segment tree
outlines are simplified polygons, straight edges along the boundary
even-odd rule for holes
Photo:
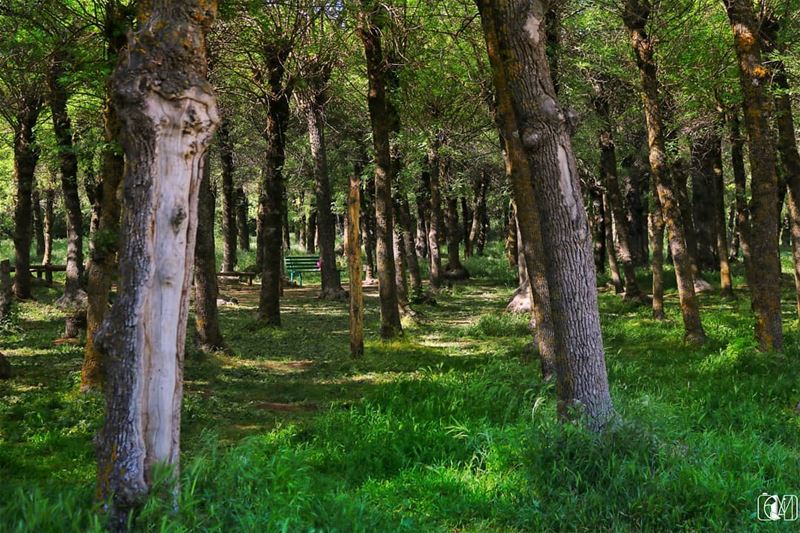
[[[497,91],[509,91],[512,98],[518,134],[533,175],[533,186],[542,223],[542,241],[548,251],[546,265],[556,337],[556,373],[560,417],[584,416],[588,427],[599,430],[608,426],[615,416],[608,386],[595,284],[595,273],[590,242],[588,220],[581,200],[580,187],[565,113],[560,109],[550,75],[546,52],[545,9],[541,0],[508,0],[494,3],[478,0],[485,35],[495,31],[498,56],[504,59],[494,64]]]
[[[655,58],[655,43],[646,32],[646,26],[651,13],[650,0],[625,0],[622,18],[628,30],[640,75],[643,106],[647,124],[651,172],[666,227],[669,233],[669,242],[677,280],[685,331],[685,339],[690,343],[702,344],[705,340],[705,333],[700,320],[699,307],[696,298],[690,258],[687,248],[686,233],[674,184],[668,172],[664,131]]]
[[[381,311],[381,338],[390,339],[402,334],[396,280],[393,244],[394,223],[392,209],[392,168],[390,152],[390,133],[391,127],[386,92],[386,84],[387,66],[382,47],[381,36],[382,20],[386,15],[382,7],[372,0],[362,0],[359,16],[358,33],[364,45],[369,83],[368,103],[375,154],[375,202],[377,257]]]
[[[724,0],[734,37],[734,44],[739,65],[745,122],[748,138],[751,175],[751,196],[747,234],[749,245],[743,248],[754,313],[756,318],[755,335],[761,351],[782,350],[783,340],[780,294],[780,275],[781,271],[778,246],[778,180],[776,170],[775,155],[770,128],[770,115],[766,92],[769,72],[763,62],[761,53],[762,41],[753,11],[752,3],[747,0]]]
[[[105,422],[98,437],[98,495],[109,502],[109,529],[126,532],[128,516],[142,504],[154,481],[154,472],[158,465],[169,465],[175,482],[179,458],[182,368],[197,224],[198,193],[208,143],[219,121],[214,94],[206,79],[205,34],[216,12],[216,3],[196,0],[154,0],[150,6],[141,6],[143,25],[132,37],[112,77],[114,101],[121,123],[121,140],[126,159],[120,253],[119,295],[94,339],[104,358],[107,374]]]

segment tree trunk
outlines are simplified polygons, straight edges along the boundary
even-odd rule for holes
[[[683,225],[686,245],[687,254],[692,275],[695,294],[711,288],[702,277],[698,261],[698,249],[695,226],[692,215],[692,207],[688,191],[688,182],[689,168],[687,164],[684,160],[680,159],[675,162],[672,172],[674,177],[673,181],[678,207]]]
[[[605,234],[604,237],[606,253],[608,260],[609,268],[611,275],[612,283],[617,294],[621,294],[625,292],[625,282],[619,268],[615,246],[614,229],[615,222],[609,206],[608,194],[602,194],[602,200],[603,212],[607,218],[603,226]]]
[[[692,163],[691,167],[692,183],[691,214],[694,226],[696,261],[699,269],[705,271],[715,270],[720,265],[717,257],[716,212],[716,200],[717,191],[715,170],[717,162],[720,142],[712,124],[697,134],[697,138],[693,139],[691,149]]]
[[[445,268],[447,278],[452,280],[469,278],[469,274],[460,261],[460,243],[462,236],[462,230],[459,218],[458,207],[458,198],[452,194],[446,200],[446,217],[448,229],[447,236],[448,260],[447,264]]]
[[[477,255],[482,255],[483,247],[479,245],[481,229],[483,225],[483,221],[487,216],[487,198],[489,185],[491,177],[485,170],[482,170],[479,178],[476,183],[475,192],[475,206],[468,240],[477,253]]]
[[[108,381],[105,423],[97,439],[98,465],[98,497],[110,503],[108,527],[113,531],[128,531],[128,520],[144,502],[155,481],[156,468],[171,467],[169,482],[177,484],[179,455],[183,361],[196,232],[198,193],[207,146],[218,122],[215,99],[206,78],[204,34],[216,10],[216,3],[193,0],[155,0],[149,18],[134,35],[113,76],[114,100],[122,125],[121,141],[126,157],[120,254],[120,279],[118,296],[94,339],[105,360]],[[177,487],[166,492],[176,499]]]
[[[239,250],[244,251],[250,251],[250,232],[248,214],[249,208],[246,194],[242,186],[236,189],[235,197],[236,203],[236,229],[237,233]]]
[[[14,222],[15,267],[14,290],[15,295],[19,300],[31,299],[30,251],[32,238],[32,217],[31,200],[35,170],[40,153],[36,140],[35,128],[42,106],[41,100],[37,97],[25,99],[20,110],[17,115],[17,121],[14,134],[14,177],[17,189]]]
[[[289,48],[266,50],[266,55],[269,89],[266,126],[263,134],[267,145],[262,175],[262,191],[259,208],[259,221],[261,228],[261,234],[258,238],[262,248],[261,265],[262,273],[258,314],[260,318],[269,325],[281,326],[280,308],[283,236],[282,229],[284,188],[282,172],[285,160],[285,133],[288,125],[291,88],[283,86],[283,80],[285,73],[285,62],[290,52]]]
[[[410,293],[409,297],[412,302],[420,299],[422,295],[422,278],[415,243],[416,225],[411,215],[409,204],[405,196],[398,192],[395,203],[397,215],[397,219],[403,241],[406,258],[407,270],[410,282]]]
[[[206,352],[211,352],[225,349],[225,345],[219,324],[219,314],[217,304],[219,293],[216,273],[215,234],[214,229],[215,199],[211,189],[210,162],[206,159],[203,169],[203,173],[198,192],[197,223],[197,236],[195,246],[194,273],[195,295],[195,328],[200,349]]]
[[[345,246],[348,263],[350,286],[350,307],[349,316],[351,357],[356,358],[362,358],[364,351],[363,329],[364,311],[362,281],[361,277],[362,273],[360,233],[359,229],[360,223],[360,172],[354,172],[350,176],[347,204],[348,210],[345,237]]]
[[[416,249],[418,257],[428,258],[428,212],[427,207],[430,203],[427,197],[427,185],[424,180],[428,175],[424,172],[420,181],[421,188],[417,190],[416,197],[416,212],[417,216],[416,235]],[[429,177],[427,182],[429,185]]]
[[[66,304],[73,304],[78,300],[82,284],[83,266],[83,221],[77,181],[78,163],[75,149],[73,145],[71,123],[67,109],[68,95],[62,79],[65,75],[64,58],[61,53],[56,52],[47,79],[54,134],[56,139],[65,211],[67,215],[67,252],[65,286],[63,300]]]
[[[13,284],[10,275],[10,263],[7,259],[0,261],[0,324],[2,324],[9,318],[13,300]]]
[[[84,360],[81,372],[81,391],[101,389],[105,378],[102,356],[95,343],[95,334],[102,323],[108,310],[108,298],[117,261],[120,215],[119,189],[123,179],[125,160],[118,147],[120,136],[121,124],[112,100],[112,88],[109,81],[106,86],[105,100],[103,105],[104,139],[105,143],[101,153],[99,197],[100,217],[97,230],[94,235],[87,272],[86,344],[84,350]],[[118,53],[125,45],[128,21],[123,8],[117,0],[107,4],[105,16],[105,32],[107,56],[110,69],[116,64]]]
[[[234,146],[230,134],[230,125],[228,120],[223,120],[218,131],[218,138],[222,175],[222,211],[223,255],[222,272],[235,272],[237,265],[237,229],[236,190],[234,186]]]
[[[624,202],[627,207],[626,218],[628,222],[629,234],[629,243],[634,265],[640,267],[651,267],[648,230],[649,209],[647,204],[650,184],[649,173],[644,169],[650,167],[646,156],[642,159],[640,149],[639,154],[635,154],[624,159],[621,164],[625,171],[622,177],[624,184]]]
[[[497,3],[478,0],[490,55],[503,60],[493,60],[494,76],[498,94],[509,90],[518,127],[509,138],[520,139],[533,178],[532,189],[536,196],[532,205],[538,208],[542,224],[542,240],[546,251],[546,266],[556,343],[556,367],[559,413],[563,420],[584,416],[589,427],[598,430],[606,427],[614,415],[605,365],[588,220],[582,202],[576,164],[563,112],[559,108],[548,66],[544,25],[545,10],[540,0],[509,0]],[[517,205],[521,214],[523,205]]]
[[[733,296],[733,284],[729,261],[728,240],[726,224],[725,195],[725,189],[722,156],[722,140],[719,134],[725,119],[720,115],[718,123],[719,130],[715,127],[709,147],[712,154],[713,192],[713,204],[714,217],[713,221],[716,251],[720,274],[720,289],[722,297],[729,298]]]
[[[444,272],[441,264],[440,243],[440,237],[443,223],[442,218],[440,188],[441,168],[438,151],[440,142],[437,138],[429,150],[428,155],[428,167],[429,199],[430,203],[429,210],[430,214],[428,232],[429,275],[431,288],[435,291],[441,287]]]
[[[749,139],[749,151],[752,180],[748,235],[749,245],[743,248],[748,281],[751,289],[753,311],[756,318],[755,330],[760,349],[765,351],[782,350],[783,338],[780,295],[781,281],[781,270],[778,246],[778,184],[774,149],[771,137],[769,107],[765,90],[769,74],[762,62],[759,28],[754,16],[752,3],[748,0],[724,0],[733,31],[735,47],[739,63],[745,121]]]
[[[41,204],[40,192],[37,188],[32,191],[32,206],[33,228],[36,244],[36,252],[37,258],[43,258],[45,246],[43,211]]]
[[[626,0],[623,19],[630,33],[631,41],[640,75],[643,103],[648,133],[651,173],[663,214],[663,218],[669,234],[669,242],[674,264],[685,331],[685,339],[691,343],[702,344],[705,340],[705,333],[701,323],[691,267],[691,262],[687,249],[686,234],[673,182],[668,174],[662,118],[658,90],[657,69],[654,56],[654,43],[646,33],[645,28],[649,14],[649,8],[642,9],[636,0]]]
[[[324,65],[318,78],[312,78],[311,94],[305,104],[305,108],[312,158],[314,162],[314,168],[317,214],[317,224],[319,235],[319,245],[321,268],[321,298],[338,299],[344,296],[336,263],[335,249],[336,229],[334,217],[331,208],[332,201],[325,140],[323,106],[327,99],[326,85],[330,74],[330,65]]]
[[[53,238],[54,219],[55,193],[54,189],[47,189],[45,193],[44,224],[43,224],[45,247],[42,259],[42,266],[50,265],[52,262]]]
[[[592,102],[596,112],[601,121],[601,130],[599,134],[600,158],[600,170],[602,182],[606,192],[604,203],[606,210],[613,222],[613,228],[616,235],[616,247],[614,247],[614,239],[609,240],[608,248],[610,263],[612,256],[621,263],[624,279],[625,299],[643,302],[643,295],[636,280],[635,265],[630,240],[629,224],[624,205],[624,198],[620,187],[618,175],[616,153],[608,92],[608,88],[602,83],[598,83]]]
[[[464,256],[466,260],[473,255],[473,250],[472,241],[470,240],[471,226],[473,218],[473,214],[470,208],[466,198],[462,196],[460,199],[462,220],[462,238],[464,242]]]
[[[371,199],[374,198],[375,187],[374,184],[374,176],[367,181],[365,189],[361,195],[361,199],[362,203],[361,207],[362,229],[366,263],[365,268],[365,278],[368,283],[372,283],[376,279],[375,256],[376,245],[375,240],[375,211],[372,207],[372,203]]]
[[[743,257],[745,264],[750,254],[748,234],[749,222],[749,208],[747,204],[747,177],[744,158],[745,139],[741,132],[741,125],[738,111],[734,109],[729,118],[731,152],[730,150],[731,163],[734,176],[735,194],[735,214],[736,248],[733,257],[737,257],[739,248],[743,250]]]
[[[588,195],[590,200],[591,210],[591,218],[590,226],[592,234],[593,250],[593,257],[596,273],[605,273],[605,265],[607,252],[606,247],[606,219],[604,211],[603,195],[600,187],[593,181],[589,187]],[[622,286],[618,283],[616,285],[618,288]]]
[[[382,28],[378,21],[382,7],[377,5],[373,0],[362,0],[363,10],[360,14],[359,35],[364,45],[369,83],[368,103],[375,154],[375,205],[376,227],[376,249],[381,315],[381,338],[390,339],[402,334],[396,282],[393,238],[394,228],[391,198],[392,180],[392,168],[390,152],[390,136],[391,126],[386,91],[386,79],[388,66],[382,48],[381,38]]]

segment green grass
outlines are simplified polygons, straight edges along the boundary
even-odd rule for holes
[[[782,355],[755,352],[749,303],[737,270],[738,300],[728,301],[709,294],[700,296],[709,343],[701,349],[685,347],[675,290],[667,291],[668,322],[650,320],[648,309],[632,307],[604,288],[600,300],[612,397],[625,423],[616,431],[599,437],[556,423],[553,385],[541,382],[526,319],[502,313],[515,279],[496,246],[487,257],[468,260],[473,279],[438,294],[437,305],[419,305],[422,315],[398,342],[384,343],[377,338],[378,314],[375,291],[368,292],[366,356],[358,362],[348,358],[347,304],[318,301],[314,290],[288,290],[283,304],[283,329],[263,328],[255,317],[256,291],[242,286],[223,287],[223,293],[239,297],[240,305],[222,307],[222,326],[232,354],[201,355],[189,347],[186,364],[180,509],[176,514],[155,499],[149,502],[138,523],[146,531],[701,531],[757,531],[765,528],[755,517],[757,495],[763,493],[800,493],[800,418],[795,408],[800,398],[800,338],[794,316],[792,279],[785,280],[786,349]],[[0,331],[0,350],[8,356],[18,375],[0,388],[0,531],[82,531],[102,529],[92,503],[94,471],[92,438],[102,419],[102,398],[77,393],[82,348],[52,343],[62,330],[62,315],[52,305],[60,290],[36,285],[37,302],[20,304],[15,321]],[[768,530],[793,530],[788,523],[769,525]]]

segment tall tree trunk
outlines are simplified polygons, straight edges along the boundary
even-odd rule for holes
[[[601,130],[599,136],[601,177],[606,193],[604,204],[613,222],[613,227],[616,234],[616,250],[612,238],[608,244],[609,256],[615,255],[614,260],[618,259],[622,266],[624,280],[625,298],[629,300],[643,301],[643,295],[636,280],[635,265],[629,235],[629,224],[624,205],[624,198],[619,183],[616,153],[610,107],[608,96],[608,89],[603,82],[597,84],[594,97],[592,101],[596,112],[601,121]]]
[[[183,361],[196,232],[198,193],[207,146],[218,122],[215,98],[206,79],[204,34],[216,10],[216,2],[194,0],[154,0],[149,18],[134,35],[113,76],[114,102],[122,123],[121,141],[126,157],[120,254],[120,279],[118,296],[94,339],[105,360],[108,381],[104,425],[98,437],[98,497],[110,503],[108,527],[113,531],[128,531],[128,520],[143,503],[155,480],[155,469],[163,464],[172,468],[170,481],[177,484],[178,474]],[[174,498],[177,488],[167,492]]]
[[[424,171],[420,183],[421,187],[416,191],[416,212],[417,216],[416,235],[416,250],[419,257],[428,258],[428,223],[429,219],[427,206],[430,205],[427,195],[427,185],[424,181],[424,178],[428,178],[429,185],[429,177]]]
[[[641,6],[637,0],[626,0],[623,18],[631,36],[631,41],[640,75],[644,111],[647,125],[650,156],[651,173],[663,214],[664,221],[669,234],[669,242],[674,264],[685,331],[685,339],[690,343],[702,344],[705,340],[705,334],[700,318],[699,307],[695,293],[690,257],[687,249],[686,234],[673,182],[668,173],[666,158],[665,142],[658,86],[657,71],[654,54],[654,43],[645,31],[645,26],[649,17],[649,7]]]
[[[472,248],[473,248],[470,238],[473,215],[466,198],[462,196],[460,199],[462,220],[462,236],[464,243],[464,257],[467,259],[472,256],[473,252]]]
[[[606,253],[608,260],[609,268],[613,285],[617,294],[622,294],[625,290],[625,286],[623,276],[620,271],[615,248],[615,241],[613,228],[615,223],[613,214],[609,207],[608,194],[602,194],[602,203],[604,215],[608,218],[603,225],[605,235],[604,236]]]
[[[376,279],[375,254],[376,247],[375,236],[375,211],[372,205],[373,203],[375,189],[374,182],[374,177],[370,177],[367,182],[365,188],[362,192],[361,196],[362,240],[364,245],[366,262],[365,269],[365,278],[368,283],[372,283]]]
[[[765,90],[769,74],[762,62],[759,29],[753,11],[753,4],[748,0],[724,0],[733,31],[735,47],[739,63],[745,121],[749,142],[749,154],[752,179],[751,186],[750,218],[748,232],[748,246],[743,248],[748,281],[751,290],[753,310],[756,318],[755,330],[760,349],[765,351],[782,350],[783,338],[780,295],[781,281],[781,270],[778,246],[778,184],[774,149],[771,136],[769,107]]]
[[[460,261],[460,243],[462,236],[462,230],[459,218],[458,207],[458,198],[451,194],[446,200],[446,217],[448,229],[447,236],[448,261],[445,268],[448,279],[462,279],[467,278],[469,274]]]
[[[101,153],[99,194],[100,214],[97,230],[94,235],[87,271],[87,313],[86,340],[81,377],[81,391],[100,389],[105,379],[102,356],[95,343],[95,334],[102,323],[108,310],[108,296],[111,289],[113,274],[117,264],[120,215],[119,189],[123,179],[125,159],[118,147],[120,136],[121,124],[112,100],[112,88],[110,82],[106,86],[105,100],[103,105],[104,139],[105,143]],[[107,56],[110,69],[115,65],[119,51],[124,47],[129,24],[123,7],[117,0],[107,3],[104,24]]]
[[[315,72],[316,76],[311,77],[311,93],[305,104],[305,111],[312,157],[314,164],[315,187],[317,211],[317,224],[319,235],[319,245],[321,268],[321,298],[338,299],[344,296],[336,263],[335,249],[336,227],[331,207],[332,202],[324,130],[324,105],[327,98],[326,86],[330,75],[330,63],[321,65]]]
[[[228,120],[223,120],[218,131],[218,138],[222,175],[222,209],[223,255],[222,272],[234,272],[237,265],[237,223],[236,200],[236,190],[234,186],[234,146],[230,134],[230,125]]]
[[[692,162],[691,166],[692,184],[691,215],[694,226],[694,234],[696,242],[696,258],[698,269],[705,271],[715,270],[719,265],[717,254],[716,221],[716,196],[717,192],[715,168],[718,156],[720,140],[711,124],[697,134],[697,138],[693,139],[691,149]]]
[[[626,215],[629,231],[629,243],[634,265],[640,267],[651,267],[648,231],[648,200],[650,181],[648,172],[643,169],[650,167],[646,154],[643,159],[637,154],[625,158],[621,164],[625,171],[622,177],[624,184],[624,196],[627,209]]]
[[[217,304],[219,293],[216,272],[216,265],[214,219],[216,202],[211,187],[210,162],[207,158],[203,167],[203,173],[198,192],[197,223],[197,236],[195,245],[194,272],[195,296],[195,327],[199,346],[202,351],[209,352],[225,349],[225,345],[219,324],[219,314]]]
[[[393,239],[394,225],[391,201],[392,169],[390,150],[390,138],[391,124],[386,92],[388,66],[382,48],[382,28],[379,21],[383,7],[373,0],[362,0],[362,10],[360,14],[359,35],[364,45],[369,82],[368,103],[375,154],[375,205],[376,227],[376,249],[381,315],[381,338],[390,339],[402,334],[396,282]]]
[[[32,237],[32,218],[31,199],[36,165],[39,159],[40,151],[36,141],[35,127],[42,107],[41,99],[37,96],[25,98],[17,115],[14,134],[14,177],[16,184],[16,200],[14,220],[15,271],[14,286],[14,293],[17,298],[22,300],[31,298],[30,252]]]
[[[488,189],[491,177],[485,170],[482,170],[479,178],[476,182],[475,189],[475,204],[469,236],[467,238],[473,248],[474,248],[478,255],[482,255],[482,247],[478,244],[480,239],[479,237],[487,209],[487,201]]]
[[[415,236],[417,230],[416,225],[411,215],[409,203],[405,195],[398,193],[395,201],[397,215],[397,219],[403,241],[406,258],[407,269],[410,282],[410,293],[409,297],[412,302],[421,298],[422,292],[422,278],[416,249]]]
[[[316,251],[316,237],[318,225],[317,216],[317,211],[312,207],[307,218],[306,239],[306,254],[313,255]]]
[[[429,186],[430,216],[428,231],[429,270],[430,284],[433,290],[439,289],[442,285],[443,273],[440,250],[440,238],[443,224],[441,206],[441,191],[440,187],[441,181],[441,166],[438,151],[440,143],[437,138],[429,150],[428,157],[428,164],[429,172],[427,173]]]
[[[269,92],[267,106],[267,118],[264,136],[267,145],[262,175],[262,192],[259,208],[259,221],[261,228],[261,234],[258,238],[262,248],[261,266],[262,278],[258,313],[260,318],[269,325],[281,326],[280,307],[283,238],[282,227],[284,195],[283,176],[282,172],[285,160],[285,135],[289,118],[289,101],[291,94],[291,87],[284,87],[285,62],[290,52],[290,48],[277,48],[265,50],[267,65]]]
[[[361,190],[360,173],[354,170],[349,179],[349,190],[347,202],[347,221],[345,235],[345,248],[347,252],[348,267],[350,284],[350,309],[349,316],[351,357],[358,358],[363,357],[364,349],[363,330],[364,314],[363,293],[361,276],[362,274],[360,232],[360,209],[361,203],[360,194]]]
[[[37,188],[32,191],[32,206],[33,228],[36,244],[36,254],[38,258],[43,257],[45,248],[44,229],[43,210],[41,204],[40,192]]]
[[[78,300],[82,284],[83,264],[83,221],[77,181],[78,163],[75,149],[73,145],[71,123],[67,108],[68,95],[63,78],[66,74],[63,53],[56,52],[48,76],[49,99],[58,154],[65,211],[67,215],[67,251],[64,302],[71,304]]]
[[[743,250],[749,249],[748,231],[749,225],[749,208],[747,204],[747,177],[744,159],[745,140],[741,132],[741,125],[738,111],[734,110],[730,115],[729,122],[730,128],[731,164],[734,176],[735,194],[735,216],[736,248],[733,257],[737,257],[739,247]],[[743,254],[745,264],[750,254],[749,251]]]
[[[45,194],[44,223],[43,226],[45,246],[42,258],[42,265],[45,266],[51,265],[52,261],[53,239],[54,218],[55,192],[53,189],[46,189]]]
[[[590,226],[592,234],[593,250],[593,258],[596,272],[601,273],[605,273],[606,247],[606,219],[604,211],[604,207],[602,191],[598,185],[593,181],[589,188],[588,195],[590,200],[591,210]],[[617,288],[621,289],[621,285],[617,284]]]
[[[789,194],[788,205],[794,267],[794,272],[796,288],[796,304],[798,316],[800,318],[800,154],[798,150],[789,81],[785,65],[782,60],[773,61],[773,82],[777,88],[774,98],[775,112],[775,121],[777,126],[778,138],[777,148],[779,153],[785,174]],[[773,31],[778,32],[777,21],[772,21],[775,25]]]
[[[713,133],[713,140],[710,144],[713,160],[712,166],[714,195],[712,204],[715,215],[713,220],[716,245],[716,252],[720,274],[720,288],[722,296],[728,298],[733,297],[733,284],[729,261],[728,240],[726,222],[725,197],[725,189],[722,156],[722,141],[719,132],[724,124],[724,118],[719,110],[718,124]]]
[[[648,224],[648,234],[650,242],[650,247],[652,251],[651,267],[652,275],[652,305],[653,317],[658,320],[666,320],[664,308],[664,286],[663,281],[664,271],[663,267],[664,263],[664,233],[665,227],[662,210],[656,189],[656,185],[654,180],[651,181],[650,202]]]
[[[598,430],[604,428],[614,416],[606,372],[595,283],[596,275],[592,258],[588,220],[582,202],[576,164],[564,115],[559,109],[548,66],[544,28],[545,10],[540,0],[509,0],[497,3],[478,0],[490,56],[503,59],[492,61],[497,92],[510,91],[518,135],[511,136],[520,140],[534,180],[532,184],[542,224],[542,240],[546,251],[546,265],[556,342],[556,367],[559,413],[562,418],[584,417],[589,427]]]
[[[696,294],[701,291],[705,285],[701,272],[697,258],[698,254],[698,249],[695,226],[692,215],[692,207],[688,191],[689,166],[683,159],[679,159],[674,163],[672,171],[674,187],[679,211],[683,225],[687,252]]]
[[[248,216],[249,207],[247,197],[243,187],[239,186],[236,190],[235,196],[236,204],[236,229],[238,240],[238,246],[240,251],[250,251],[250,232]]]

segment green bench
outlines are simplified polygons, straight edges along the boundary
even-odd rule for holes
[[[303,276],[303,272],[319,272],[320,270],[319,266],[320,258],[318,255],[308,255],[304,256],[286,256],[284,259],[286,271],[289,276],[290,282],[294,282],[296,276],[300,285],[302,288]]]

